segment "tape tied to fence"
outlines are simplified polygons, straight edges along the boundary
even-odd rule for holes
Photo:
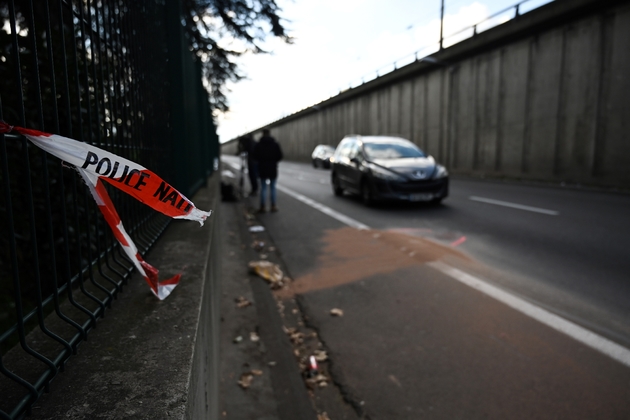
[[[194,220],[202,225],[212,212],[197,209],[191,201],[153,172],[134,162],[86,143],[57,135],[15,126],[11,126],[4,121],[0,121],[0,133],[16,132],[24,136],[38,147],[67,163],[74,166],[86,184],[114,235],[136,268],[146,280],[154,294],[161,300],[165,299],[179,283],[180,274],[163,281],[158,281],[158,270],[143,260],[131,238],[126,231],[102,181],[106,182],[130,195],[154,209],[172,218]]]

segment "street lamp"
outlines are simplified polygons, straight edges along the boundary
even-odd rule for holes
[[[441,7],[440,32],[439,49],[442,50],[443,48],[443,35],[444,15],[444,0],[441,0]]]

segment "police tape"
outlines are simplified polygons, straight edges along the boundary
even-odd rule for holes
[[[201,226],[213,211],[198,210],[190,200],[154,173],[138,164],[92,145],[57,135],[10,125],[0,120],[0,133],[16,132],[24,136],[35,145],[76,168],[90,190],[91,194],[120,245],[149,285],[153,293],[161,300],[165,299],[179,283],[180,274],[163,281],[158,281],[158,270],[143,260],[131,238],[126,231],[102,181],[106,182],[132,196],[141,202],[172,218],[198,221]]]

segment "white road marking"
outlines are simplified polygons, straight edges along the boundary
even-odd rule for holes
[[[430,266],[454,279],[487,295],[534,319],[594,349],[625,365],[630,367],[630,350],[552,313],[498,288],[478,278],[438,261],[429,263]]]
[[[468,286],[477,290],[546,325],[600,352],[625,365],[630,367],[630,350],[618,344],[522,299],[467,273],[450,266],[442,262],[437,261],[428,263],[431,267]],[[349,226],[359,229],[369,230],[370,227],[330,208],[281,185],[276,185],[278,189],[304,203],[336,219]],[[559,212],[553,212],[555,216]]]
[[[486,198],[474,196],[470,196],[469,199],[473,201],[502,206],[512,208],[533,212],[544,214],[557,216],[559,213],[558,211],[545,209],[529,206],[513,203],[497,200]]]
[[[349,226],[353,227],[357,229],[370,230],[369,226],[349,217],[330,208],[292,190],[278,184],[277,185],[277,189],[318,210]]]

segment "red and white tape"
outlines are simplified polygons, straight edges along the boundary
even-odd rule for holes
[[[102,180],[134,197],[143,203],[172,218],[194,220],[202,224],[212,213],[197,209],[190,200],[151,171],[136,163],[91,145],[68,138],[57,135],[10,125],[0,120],[0,134],[14,131],[25,136],[28,140],[45,151],[74,166],[84,180],[113,233],[125,252],[148,283],[153,293],[161,300],[165,299],[179,283],[181,273],[162,281],[158,281],[158,270],[143,260],[132,240],[127,233],[102,182]]]

